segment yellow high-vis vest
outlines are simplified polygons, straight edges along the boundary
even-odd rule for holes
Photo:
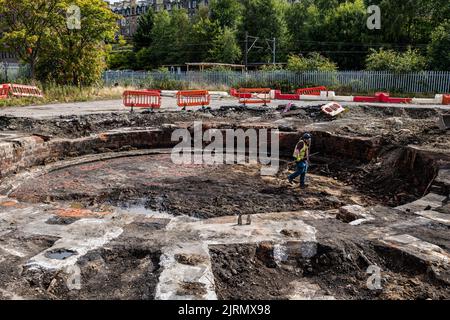
[[[304,159],[305,158],[308,151],[308,146],[303,140],[303,146],[301,150],[300,149],[297,155],[297,145],[296,147],[293,155],[297,162],[298,162]]]

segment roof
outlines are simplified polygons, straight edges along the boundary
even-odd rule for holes
[[[245,66],[246,65],[234,64],[221,63],[205,62],[196,62],[192,63],[186,63],[187,66],[205,66],[203,67],[210,66],[224,66],[238,68],[244,68]]]

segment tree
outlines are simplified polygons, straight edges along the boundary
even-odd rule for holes
[[[450,71],[450,20],[446,20],[441,24],[432,32],[431,37],[431,41],[428,47],[428,51],[429,63],[432,69],[437,70],[445,70]]]
[[[152,43],[151,31],[152,31],[154,24],[154,11],[150,8],[146,13],[139,18],[138,23],[135,34],[133,36],[133,41],[135,50],[138,51],[145,47],[149,47]]]
[[[66,2],[59,0],[0,0],[0,30],[4,30],[1,41],[4,46],[15,54],[22,61],[30,65],[31,73],[31,78],[35,80],[35,74],[36,66],[39,60],[41,52],[44,47],[44,43],[49,43],[55,31],[55,27],[64,23],[65,19],[65,14]]]
[[[450,15],[450,7],[447,0],[410,0],[406,1],[390,0],[365,0],[366,5],[378,5],[381,10],[382,27],[378,42],[394,44],[392,47],[400,45],[406,46],[418,43],[425,43],[429,41],[430,35],[434,28],[444,19]]]
[[[366,69],[373,71],[388,71],[392,72],[399,73],[415,72],[424,70],[426,66],[426,61],[424,57],[420,55],[417,50],[412,50],[410,47],[405,53],[399,53],[392,50],[387,50],[381,49],[378,51],[371,49],[371,53],[367,56],[366,63]]]
[[[191,26],[189,16],[186,10],[182,9],[178,10],[173,10],[171,14],[171,24],[170,22],[171,37],[166,44],[168,51],[169,61],[174,61],[171,63],[185,63],[189,52],[193,49],[186,45],[190,42],[191,34]]]
[[[360,69],[364,63],[364,56],[367,52],[363,42],[363,34],[367,31],[366,22],[366,9],[363,0],[350,0],[339,4],[334,10],[330,10],[326,13],[323,28],[322,26],[323,34],[322,39],[329,43],[326,51],[330,51],[329,56],[341,66],[346,69]]]
[[[32,79],[50,80],[66,84],[90,84],[98,80],[105,65],[105,60],[108,49],[104,41],[113,38],[115,33],[117,16],[113,14],[104,1],[100,0],[23,0],[19,1],[11,0],[0,0],[0,14],[3,18],[1,27],[6,30],[2,42],[24,62],[30,65]],[[71,5],[75,5],[80,8],[81,28],[69,28],[68,21],[68,10]]]
[[[221,29],[217,21],[212,21],[208,18],[202,18],[193,25],[191,30],[191,34],[189,38],[188,50],[189,56],[189,61],[196,62],[200,62],[204,61],[209,60],[210,52],[213,46],[213,43],[221,33]],[[232,50],[234,48],[229,48]]]
[[[238,62],[241,57],[242,53],[237,41],[236,36],[234,31],[228,27],[225,27],[222,32],[216,35],[215,39],[213,40],[212,47],[209,52],[210,60],[214,62],[227,63],[234,63]]]
[[[150,36],[153,40],[151,46],[140,49],[137,54],[138,65],[146,69],[150,69],[153,67],[157,66],[157,64],[164,63],[168,60],[167,55],[168,51],[167,47],[171,40],[171,17],[167,11],[161,11],[156,14],[154,18],[154,25],[151,31]]]
[[[234,0],[211,0],[210,3],[210,13],[212,21],[218,21],[219,25],[223,28],[227,27],[231,29],[237,29],[241,23],[242,17],[243,8],[242,4],[238,1]]]
[[[289,55],[288,62],[286,68],[288,70],[297,72],[308,71],[337,71],[337,65],[333,62],[325,57],[321,56],[319,53],[313,52],[306,57],[302,56],[294,55]]]
[[[104,1],[100,0],[70,0],[70,3],[65,3],[64,12],[66,12],[69,5],[75,5],[80,8],[81,18],[81,24],[79,29],[69,29],[66,23],[58,24],[54,25],[49,37],[45,39],[45,45],[41,50],[40,60],[37,65],[36,71],[39,79],[55,81],[58,83],[76,85],[90,85],[96,82],[100,79],[102,72],[106,66],[106,60],[110,47],[105,41],[113,41],[115,36],[117,16],[113,14]]]
[[[188,46],[191,36],[191,26],[188,14],[184,9],[173,10],[171,14],[166,10],[156,13],[154,17],[154,24],[150,34],[152,41],[151,46],[140,49],[137,54],[137,61],[139,66],[146,69],[152,69],[165,64],[176,64],[185,63],[188,55],[192,49]]]
[[[244,37],[246,32],[250,35],[261,39],[257,46],[263,49],[253,50],[252,51],[249,56],[249,61],[258,62],[268,62],[272,60],[272,55],[266,42],[265,39],[270,39],[276,38],[277,44],[278,56],[281,60],[284,57],[286,45],[286,38],[287,32],[285,16],[285,12],[288,5],[285,0],[243,0],[244,11],[243,16],[243,21],[240,28],[240,37],[241,41],[245,39]]]
[[[323,19],[319,11],[318,7],[314,4],[315,0],[307,0],[294,3],[286,14],[287,27],[289,35],[290,51],[296,53],[313,49],[315,47],[312,41],[321,40],[318,30],[322,23]]]
[[[192,23],[194,24],[200,20],[201,19],[206,19],[210,17],[210,10],[209,6],[205,5],[206,4],[200,3],[196,11],[191,20]]]

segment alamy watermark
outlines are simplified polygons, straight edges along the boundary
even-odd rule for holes
[[[73,5],[69,6],[66,12],[66,20],[67,28],[70,30],[80,30],[81,28],[81,8],[76,5]]]
[[[173,142],[180,141],[173,149],[171,155],[172,162],[176,164],[203,164],[207,165],[230,164],[261,164],[261,175],[277,175],[279,168],[279,131],[274,129],[236,129],[210,129],[203,131],[203,125],[201,121],[195,121],[193,128],[193,136],[190,129],[180,129],[174,130],[171,138]]]
[[[381,28],[381,10],[379,6],[377,5],[369,5],[367,9],[367,13],[371,15],[368,17],[366,25],[369,30],[380,30]]]
[[[68,274],[66,281],[67,288],[72,291],[73,290],[81,290],[81,285],[82,287],[81,280],[81,269],[76,265],[70,265],[72,266],[67,266],[64,271]]]
[[[381,280],[381,268],[375,265],[370,265],[367,270],[366,273],[371,275],[370,276],[367,280],[366,284],[368,289],[371,290],[380,290],[382,289]]]

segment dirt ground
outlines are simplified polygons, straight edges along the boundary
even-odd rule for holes
[[[76,166],[49,173],[44,178],[40,177],[26,181],[9,195],[23,201],[31,202],[58,201],[71,201],[74,207],[78,203],[86,207],[101,207],[105,210],[105,205],[118,205],[122,203],[143,202],[147,208],[176,215],[186,215],[202,218],[209,218],[217,216],[253,213],[304,210],[312,209],[321,210],[336,209],[343,205],[350,204],[368,205],[376,203],[374,199],[333,178],[310,174],[308,178],[309,187],[305,190],[299,189],[299,182],[291,186],[287,181],[287,175],[292,172],[286,168],[275,177],[261,177],[259,165],[219,165],[215,166],[199,165],[175,165],[170,160],[170,154],[121,158]]]
[[[171,162],[169,153],[128,156],[85,163],[81,156],[78,164],[60,168],[37,177],[24,175],[24,179],[16,182],[6,201],[0,203],[0,299],[30,298],[35,299],[158,299],[165,293],[165,272],[173,272],[171,263],[181,270],[202,266],[212,272],[216,294],[218,299],[450,299],[450,268],[448,263],[434,265],[434,257],[449,257],[450,239],[449,226],[439,220],[427,220],[413,212],[393,208],[418,200],[429,192],[437,169],[431,167],[439,160],[420,159],[418,168],[403,167],[409,160],[404,148],[413,146],[432,151],[433,155],[447,152],[450,145],[450,133],[439,129],[435,123],[441,111],[428,109],[349,107],[345,113],[334,119],[326,118],[315,105],[283,113],[278,110],[229,108],[199,112],[125,113],[63,117],[43,119],[0,117],[0,131],[40,135],[46,139],[83,137],[117,128],[160,128],[164,125],[184,125],[200,120],[212,126],[236,128],[244,124],[259,124],[286,132],[305,131],[321,131],[349,137],[380,137],[381,151],[376,158],[368,162],[322,154],[311,157],[307,189],[300,189],[298,183],[290,185],[285,177],[292,171],[289,158],[281,158],[281,167],[277,175],[270,177],[260,176],[260,165],[178,165]],[[67,274],[58,270],[27,268],[30,262],[48,261],[40,254],[77,254],[76,250],[58,247],[61,241],[65,244],[96,244],[75,260],[84,280],[82,290],[67,289]],[[275,235],[256,229],[251,232],[236,228],[234,221],[238,215],[278,215],[267,219],[267,226],[280,222],[284,214],[301,211],[302,217],[292,221],[293,226],[300,220],[305,226],[296,231],[271,227]],[[352,225],[335,218],[341,207],[355,204],[370,209],[371,218],[360,225]],[[180,279],[176,294],[181,296],[208,297],[208,286],[199,279]],[[297,253],[281,261],[277,254],[279,247],[299,241],[314,243],[316,252],[310,257]],[[373,264],[382,268],[382,290],[369,290],[367,284],[367,268]],[[417,239],[417,253],[410,251],[409,243],[389,244],[379,241],[387,237],[405,235]],[[170,255],[172,248],[205,243],[205,252]],[[94,233],[104,230],[115,235],[107,240],[82,229],[88,221],[100,225],[92,228]],[[426,210],[448,215],[447,201]],[[220,231],[239,240],[234,243],[215,236],[213,231]],[[233,222],[225,227],[220,218]],[[54,264],[68,262],[69,256]]]

